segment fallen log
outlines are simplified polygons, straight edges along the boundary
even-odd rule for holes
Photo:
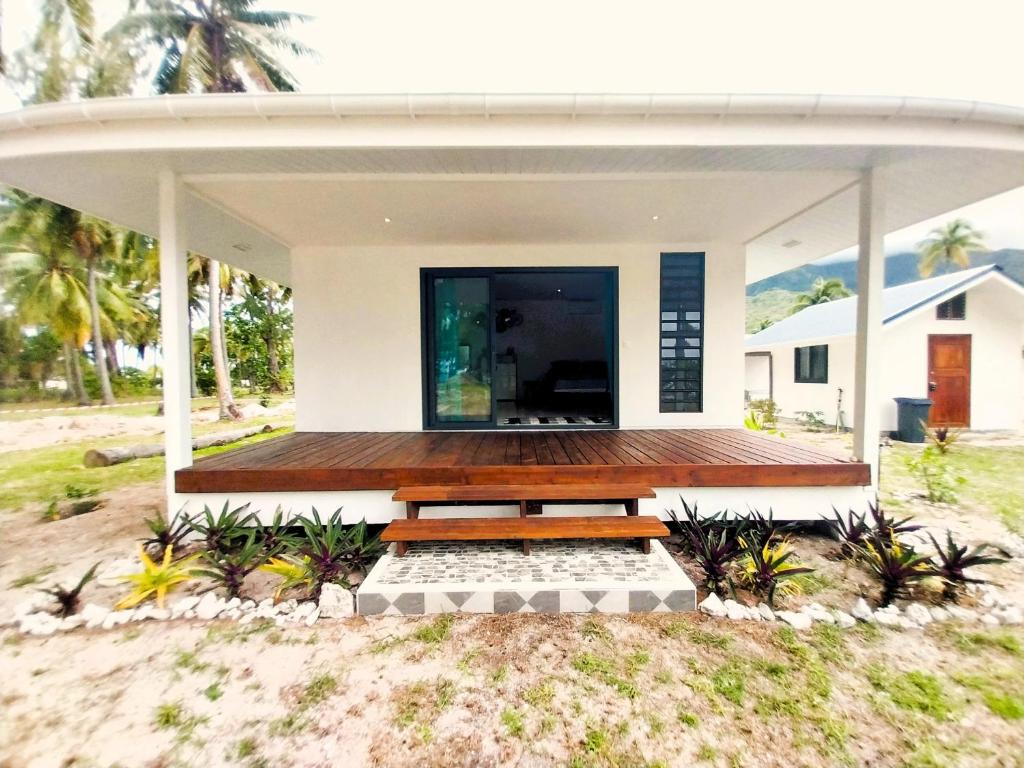
[[[164,444],[142,444],[133,446],[96,449],[90,449],[85,452],[83,464],[87,467],[104,467],[122,463],[137,459],[164,455]],[[271,432],[276,428],[268,424],[263,426],[255,426],[242,429],[211,434],[197,437],[192,440],[193,450],[229,444],[257,434]]]

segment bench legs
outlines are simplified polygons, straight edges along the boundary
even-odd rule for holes
[[[651,550],[651,543],[649,538],[640,538],[639,542],[641,550],[644,554],[650,554]]]
[[[408,542],[396,542],[396,556],[400,557],[404,557],[407,553],[408,549]]]
[[[406,511],[407,519],[418,519],[420,507],[421,506],[419,502],[411,501],[406,501]]]
[[[531,552],[531,541],[523,539],[522,542],[522,550],[524,555],[528,556]]]

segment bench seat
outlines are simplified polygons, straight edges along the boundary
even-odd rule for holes
[[[650,552],[650,538],[667,536],[669,532],[666,526],[655,516],[575,516],[569,517],[530,518],[523,517],[501,518],[398,519],[389,524],[381,536],[383,541],[396,543],[398,557],[406,554],[408,542],[430,541],[521,540],[525,554],[529,554],[529,542],[534,540],[591,538],[614,539],[639,539],[644,552]]]

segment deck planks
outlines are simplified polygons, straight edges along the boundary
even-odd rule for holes
[[[632,483],[661,487],[812,486],[856,486],[870,484],[869,466],[832,456],[818,448],[740,429],[600,430],[551,430],[373,433],[293,433],[206,458],[176,473],[176,491],[184,493],[265,491],[393,490],[410,485],[451,485]]]

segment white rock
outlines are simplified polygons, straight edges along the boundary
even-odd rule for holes
[[[23,617],[20,623],[20,628],[23,633],[39,636],[45,636],[52,635],[61,628],[62,620],[48,613],[34,613],[27,616]]]
[[[775,621],[775,613],[766,603],[762,602],[758,604],[756,609],[762,620],[767,621]]]
[[[763,621],[763,618],[756,607],[752,606],[744,606],[747,620],[758,621],[758,622]]]
[[[257,606],[256,602],[250,599],[246,599],[241,602],[239,609],[243,612],[247,612],[254,611]]]
[[[190,609],[185,611],[182,615],[182,618],[189,620],[194,619],[198,616],[195,610]]]
[[[984,608],[991,608],[999,606],[999,601],[997,595],[992,592],[984,592],[978,600],[980,606]]]
[[[320,617],[327,618],[344,618],[354,615],[354,601],[351,593],[339,585],[330,583],[325,583],[321,591],[318,608]]]
[[[965,608],[957,605],[949,605],[946,608],[952,618],[961,621],[976,621],[978,618],[978,613],[974,610]]]
[[[141,566],[139,562],[131,558],[119,558],[108,563],[97,575],[96,582],[99,586],[106,587],[114,587],[122,585],[124,581],[121,577],[141,571]]]
[[[134,610],[134,611],[130,621],[137,622],[146,620],[150,618],[153,607],[149,605],[144,605]]]
[[[223,611],[218,618],[222,619],[231,620],[235,620],[239,619],[242,615],[242,613],[238,607],[234,607]]]
[[[817,603],[813,603],[803,607],[800,612],[815,621],[820,623],[835,624],[836,620],[830,611],[823,606]]]
[[[935,606],[930,608],[930,613],[934,622],[941,622],[949,620],[951,617],[951,613],[946,608]]]
[[[727,609],[717,594],[712,592],[698,605],[699,611],[708,615],[721,618],[727,616]]]
[[[876,622],[884,626],[891,627],[896,627],[901,624],[902,618],[898,613],[895,614],[889,611],[880,610],[874,612],[874,618]]]
[[[213,592],[208,592],[203,596],[195,607],[196,617],[202,620],[211,620],[217,617],[225,608],[225,602]]]
[[[282,614],[288,614],[294,611],[298,606],[298,601],[293,598],[277,605],[278,612]]]
[[[16,621],[26,616],[43,611],[50,607],[52,602],[49,596],[42,594],[38,594],[23,600],[15,605],[13,614]]]
[[[986,625],[991,626],[998,626],[1000,623],[999,619],[995,616],[991,614],[985,614],[980,617],[981,622]]]
[[[200,603],[200,596],[191,595],[179,599],[170,606],[171,618],[175,619],[184,616],[187,611],[192,610]]]
[[[923,627],[933,621],[931,613],[927,606],[920,603],[911,603],[904,609],[904,614],[907,619]]]
[[[315,610],[317,609],[317,605],[311,601],[306,601],[299,604],[292,613],[296,622],[302,621]]]
[[[276,613],[276,606],[272,598],[266,598],[258,603],[257,609],[262,610],[274,610]]]
[[[864,598],[860,597],[855,603],[851,609],[851,613],[854,618],[863,622],[870,623],[874,621],[875,617],[874,613]]]
[[[89,602],[82,610],[79,615],[83,616],[85,620],[85,627],[88,629],[93,629],[101,626],[106,617],[110,613],[109,609]]]
[[[314,608],[305,619],[305,623],[307,627],[312,627],[317,621],[320,615],[320,611],[319,607],[314,607]]]
[[[1001,624],[1008,625],[1018,625],[1024,623],[1024,613],[1019,607],[1013,606],[1008,606],[995,609],[991,613]]]
[[[60,631],[67,631],[79,628],[86,623],[85,617],[80,613],[66,617],[60,621]]]
[[[234,597],[226,601],[224,610],[230,610],[240,608],[242,601],[239,597]]]
[[[252,612],[247,612],[240,616],[238,623],[241,625],[246,625],[253,622],[258,618],[256,613]]]
[[[834,610],[833,613],[836,623],[840,628],[847,629],[853,627],[857,623],[854,617],[842,611]]]
[[[169,619],[171,615],[170,609],[162,608],[154,608],[156,607],[150,609],[149,614],[149,618],[153,620],[162,621]]]
[[[787,611],[780,611],[775,614],[778,619],[788,624],[798,630],[805,630],[811,628],[812,620],[809,614],[803,613],[799,613]]]
[[[103,620],[101,626],[104,629],[109,629],[127,623],[131,618],[133,614],[133,610],[123,610],[119,611],[111,611]]]
[[[275,617],[275,623],[279,628],[287,625],[295,625],[297,622],[293,614],[280,614]]]
[[[899,616],[897,621],[898,625],[901,629],[912,630],[919,630],[923,629],[923,626],[912,620],[904,616]]]
[[[746,607],[731,599],[726,599],[723,604],[725,608],[727,618],[731,620],[746,620],[748,617]]]

